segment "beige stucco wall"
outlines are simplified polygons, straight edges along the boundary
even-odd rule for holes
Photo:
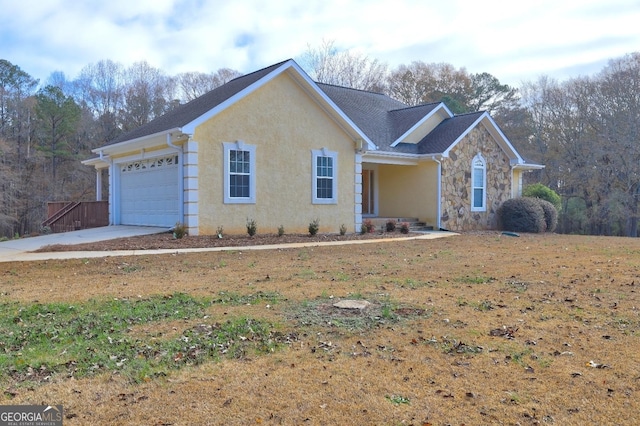
[[[510,160],[483,125],[479,125],[474,129],[450,151],[449,157],[442,160],[441,227],[454,231],[492,229],[496,227],[496,210],[503,202],[511,197],[511,173]],[[471,176],[472,160],[480,152],[486,163],[486,181],[487,185],[486,204],[486,211],[479,212],[471,211]]]
[[[193,137],[198,143],[198,174],[199,234],[214,234],[220,225],[227,234],[246,234],[246,220],[251,219],[256,221],[259,233],[275,233],[281,224],[287,233],[308,231],[308,224],[315,219],[320,219],[320,232],[338,232],[340,225],[345,224],[350,232],[355,232],[354,202],[355,198],[355,144],[345,133],[285,72],[245,98],[237,102],[197,128]],[[256,146],[256,204],[223,204],[223,143],[237,141]],[[338,152],[338,204],[312,205],[312,149],[324,148]]]
[[[512,188],[511,197],[514,198],[518,197],[522,195],[523,174],[523,170],[515,169],[513,171]]]
[[[405,165],[378,165],[378,183],[379,217],[394,217],[417,218],[421,221],[433,226],[437,225],[437,190],[438,182],[437,175],[438,167],[436,162],[430,161],[409,166]]]

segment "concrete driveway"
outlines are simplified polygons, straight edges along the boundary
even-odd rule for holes
[[[21,260],[23,254],[27,252],[33,251],[48,245],[59,244],[76,244],[102,241],[119,238],[168,232],[170,228],[139,226],[131,226],[118,225],[88,229],[63,233],[59,233],[0,242],[0,262],[16,260]]]

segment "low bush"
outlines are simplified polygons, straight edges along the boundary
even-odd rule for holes
[[[309,224],[308,229],[310,236],[314,236],[318,233],[319,229],[319,219],[315,219]]]
[[[396,229],[396,221],[391,219],[386,222],[386,232],[394,232]]]
[[[346,225],[342,224],[339,229],[339,232],[341,236],[344,236],[346,234],[347,230],[347,229]]]
[[[538,199],[527,197],[521,197],[519,198],[509,199],[502,204],[497,211],[498,223],[499,228],[506,231],[520,232],[539,233],[544,232],[546,228],[545,215],[543,208]]]
[[[176,223],[173,229],[173,235],[174,239],[182,239],[183,237],[187,235],[187,229],[186,225],[178,222],[179,223]]]
[[[408,234],[410,230],[410,224],[407,222],[402,222],[400,226],[400,232],[403,234]]]
[[[540,199],[545,200],[551,203],[557,210],[561,210],[561,199],[560,195],[550,188],[540,183],[529,185],[524,188],[523,193],[523,197],[531,197]]]
[[[363,223],[361,227],[361,232],[362,234],[375,232],[375,226],[372,221],[371,219],[366,219]]]
[[[257,233],[257,224],[255,220],[253,219],[247,219],[246,226],[246,228],[248,235],[252,237],[253,236]]]
[[[281,237],[285,234],[284,226],[282,225],[280,225],[277,230],[277,234],[280,238]]]
[[[550,202],[546,200],[542,199],[535,199],[543,209],[545,222],[546,226],[546,232],[554,232],[557,226],[558,222],[558,211],[554,205]]]

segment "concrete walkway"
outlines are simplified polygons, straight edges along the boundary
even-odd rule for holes
[[[22,260],[30,260],[25,258],[30,254],[36,255],[38,253],[27,253],[32,251],[37,250],[48,245],[60,244],[71,245],[76,244],[98,242],[113,239],[168,232],[170,228],[139,226],[109,226],[62,233],[58,233],[33,237],[24,238],[0,242],[0,262],[4,262]],[[52,259],[57,257],[47,257]]]
[[[285,244],[232,247],[191,248],[183,249],[128,250],[112,251],[86,251],[64,252],[52,252],[30,253],[24,251],[11,254],[3,254],[2,249],[2,243],[0,243],[0,262],[19,261],[33,261],[59,259],[95,258],[117,256],[151,255],[162,254],[194,253],[209,252],[216,252],[232,250],[266,250],[292,248],[334,246],[339,245],[381,243],[416,240],[424,240],[448,237],[458,235],[457,233],[449,232],[432,231],[412,237],[393,238],[324,242],[293,243]],[[162,232],[155,228],[157,233]],[[80,242],[89,242],[87,239]],[[146,232],[150,234],[155,232]]]

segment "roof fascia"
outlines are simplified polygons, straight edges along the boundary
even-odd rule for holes
[[[92,166],[99,170],[101,169],[108,168],[110,164],[109,163],[106,159],[105,157],[101,158],[100,157],[96,157],[94,158],[93,158],[81,161],[81,164],[88,166]]]
[[[516,160],[516,164],[524,164],[525,161],[520,155],[500,128],[495,122],[489,113],[485,112],[482,117],[492,124],[490,129],[489,127],[489,132],[495,132],[499,137],[499,138],[506,147],[512,154]]]
[[[545,168],[547,166],[543,165],[530,163],[527,163],[523,164],[518,164],[513,167],[514,169],[525,170],[540,170]]]
[[[383,151],[376,151],[374,152],[366,152],[363,156],[362,161],[364,162],[381,164],[404,165],[416,165],[420,162],[425,161],[438,161],[443,157],[439,154],[413,154]]]
[[[282,73],[282,72],[290,67],[293,60],[288,60],[268,74],[264,76],[245,88],[200,116],[188,123],[182,127],[184,133],[192,135],[194,132],[196,127],[213,117],[235,103],[258,89]]]
[[[166,136],[175,133],[183,133],[179,127],[170,129],[155,133],[156,134],[147,135],[134,139],[128,140],[114,144],[93,149],[92,152],[99,155],[101,153],[111,155],[127,152],[144,148],[166,144]],[[160,139],[162,142],[158,143]]]
[[[525,163],[523,159],[510,142],[491,117],[488,112],[484,112],[478,119],[471,124],[443,153],[443,156],[448,157],[451,150],[473,129],[479,124],[483,123],[485,127],[492,135],[505,152],[511,159],[511,163],[512,165]]]
[[[441,102],[439,105],[417,122],[408,130],[393,142],[390,146],[393,147],[397,146],[400,143],[409,135],[415,131],[420,126],[426,121],[434,115],[443,111],[447,114],[449,118],[453,117],[452,112],[447,108],[445,104]]]

